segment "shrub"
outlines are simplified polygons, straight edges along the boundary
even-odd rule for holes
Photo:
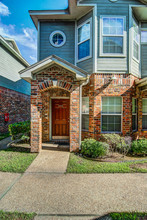
[[[30,121],[23,121],[25,122],[20,122],[12,124],[10,124],[8,130],[9,128],[10,135],[12,136],[12,140],[14,140],[20,138],[25,134],[26,136],[30,136]]]
[[[133,155],[142,156],[146,156],[147,154],[147,139],[140,139],[133,141],[129,152]]]
[[[107,143],[108,144],[109,144],[110,151],[113,152],[118,152],[124,155],[126,155],[128,152],[131,146],[131,141],[132,141],[131,137],[128,136],[124,137],[119,136],[121,135],[115,134],[102,134],[101,136],[101,140]]]
[[[84,139],[86,140],[82,141],[81,148],[81,153],[86,156],[94,158],[105,156],[107,154],[109,147],[109,145],[105,143],[99,142],[93,139]]]

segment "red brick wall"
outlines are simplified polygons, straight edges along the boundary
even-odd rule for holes
[[[4,133],[8,131],[8,125],[13,123],[23,121],[30,120],[30,96],[14,91],[3,87],[0,87],[0,133]],[[4,113],[9,113],[9,122],[5,122],[4,119]]]
[[[87,85],[83,87],[83,96],[85,96],[89,95],[89,132],[82,132],[82,139],[89,137],[93,138],[98,139],[101,133],[101,98],[104,96],[121,96],[123,99],[123,103],[122,122],[122,133],[124,136],[127,135],[131,135],[132,133],[132,97],[135,92],[134,80],[137,79],[131,75],[117,74],[115,75],[116,79],[112,81],[110,80],[113,75],[111,74],[92,74],[90,77],[90,84]]]
[[[58,96],[67,97],[67,92],[60,91],[65,89],[70,95],[70,151],[76,151],[79,147],[79,135],[80,131],[79,130],[79,83],[76,79],[74,74],[62,68],[55,65],[55,66],[49,68],[36,75],[36,79],[31,81],[31,138],[31,152],[38,152],[41,148],[42,136],[44,141],[49,141],[49,125],[50,121],[49,116],[49,100],[51,96],[56,97]],[[52,85],[52,79],[57,79],[59,84],[59,89],[54,88]],[[46,83],[47,81],[48,88],[46,88]],[[42,126],[42,131],[40,130]],[[72,90],[71,88],[72,85]]]

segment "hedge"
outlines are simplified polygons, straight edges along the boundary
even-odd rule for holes
[[[25,122],[20,122],[12,124],[10,124],[8,130],[9,128],[10,135],[12,136],[12,140],[15,140],[17,137],[18,139],[18,137],[20,133],[20,137],[24,135],[24,134],[28,134],[29,136],[30,130],[30,121],[23,121]]]

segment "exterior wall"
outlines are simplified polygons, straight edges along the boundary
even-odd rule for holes
[[[47,22],[41,22],[40,25],[40,43],[39,60],[41,60],[51,55],[56,55],[69,62],[74,64],[75,52],[75,22],[71,21],[72,22],[66,21],[68,22],[56,21],[49,21]],[[66,40],[65,44],[61,47],[57,48],[51,45],[49,39],[51,32],[58,30],[64,32],[66,36]]]
[[[85,70],[91,74],[93,71],[93,38],[92,40],[93,36],[91,39],[92,41],[92,45],[91,43],[92,49],[91,47],[92,54],[92,58],[90,58],[88,59],[77,63],[77,66]],[[93,11],[90,12],[81,18],[77,21],[77,26],[83,23],[87,20],[91,18],[93,18],[93,13]],[[93,24],[93,19],[92,20],[91,27],[93,32],[93,27],[92,22]],[[75,46],[77,46],[76,44]]]
[[[83,88],[83,96],[85,96],[89,95],[89,132],[82,132],[82,139],[89,137],[94,138],[98,140],[100,136],[101,132],[101,98],[104,96],[121,96],[123,99],[122,121],[122,130],[121,134],[125,136],[130,135],[132,135],[132,97],[135,92],[135,88],[134,83],[135,77],[131,76],[133,75],[129,75],[117,74],[115,75],[117,79],[114,81],[109,81],[109,79],[113,76],[110,74],[92,74],[90,78],[90,86],[88,85]]]
[[[21,78],[18,72],[23,69],[27,67],[23,64],[13,55],[5,48],[1,45],[0,46],[0,86],[16,91],[27,95],[30,95],[30,84]]]
[[[147,130],[142,130],[142,100],[143,98],[147,98],[147,91],[141,92],[137,87],[136,92],[133,97],[136,98],[137,98],[138,102],[138,131],[133,133],[134,140],[135,139],[140,137],[144,138],[147,138]]]
[[[141,46],[141,73],[142,77],[147,77],[147,61],[146,63],[147,59],[147,44],[144,45],[143,43]]]
[[[30,120],[30,96],[23,94],[17,92],[0,86],[0,133],[4,133],[8,131],[8,125],[12,123],[23,121]],[[4,119],[4,113],[9,113],[9,122],[5,122]]]
[[[100,1],[94,0],[83,0],[79,2],[81,3],[79,4],[97,4],[97,8],[98,28],[98,34],[97,38],[98,42],[97,59],[97,72],[100,73],[112,73],[114,72],[119,74],[120,73],[128,73],[129,71],[129,23],[129,5],[141,5],[141,2],[140,2],[136,0],[127,0],[129,1],[124,0],[120,0],[114,3],[107,0],[98,0]],[[108,15],[112,16],[112,15],[116,16],[119,15],[126,16],[126,25],[127,39],[126,46],[127,50],[126,53],[126,57],[101,57],[100,54],[100,16],[102,15]],[[137,63],[132,60],[132,64],[131,68],[134,75],[139,75],[139,64],[137,67]]]
[[[50,128],[49,123],[50,123],[49,114],[49,100],[51,96],[56,96],[61,95],[65,97],[69,92],[70,96],[70,151],[76,151],[79,147],[79,136],[80,132],[79,127],[79,119],[80,114],[79,109],[79,83],[73,74],[60,67],[56,66],[53,66],[49,68],[36,75],[36,79],[31,82],[31,152],[37,152],[41,149],[42,137],[43,135],[43,141],[49,141]],[[52,83],[51,78],[54,78],[58,80],[59,89],[66,90],[68,92],[61,92],[61,90],[55,89],[52,85],[45,89],[45,82],[47,81]]]

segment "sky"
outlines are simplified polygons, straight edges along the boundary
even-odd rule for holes
[[[31,10],[47,10],[66,9],[68,6],[68,0],[20,0],[0,0],[0,34],[1,36],[15,39],[15,40],[20,51],[23,57],[31,64],[35,63],[37,60],[37,32],[35,27],[29,15],[28,11]]]

